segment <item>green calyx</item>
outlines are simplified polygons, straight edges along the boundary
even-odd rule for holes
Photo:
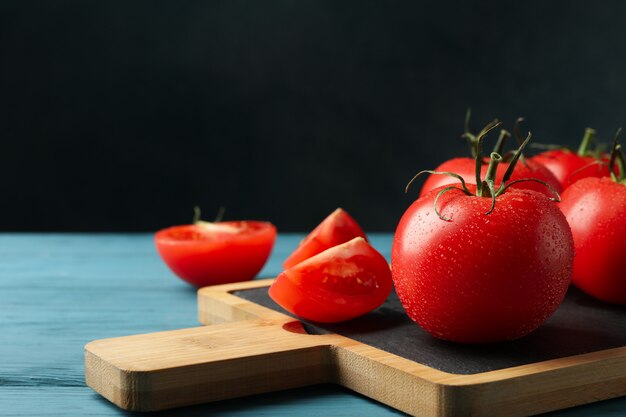
[[[475,162],[476,188],[475,194],[468,189],[465,179],[456,173],[425,170],[418,172],[409,182],[405,188],[405,193],[408,193],[409,188],[418,177],[424,174],[439,175],[447,175],[459,180],[460,186],[451,185],[440,190],[434,200],[434,209],[439,218],[445,221],[452,220],[442,215],[437,206],[439,198],[446,193],[454,189],[462,191],[464,195],[491,198],[491,208],[483,214],[488,215],[494,211],[496,204],[496,198],[504,193],[513,184],[530,181],[537,182],[549,188],[556,196],[550,200],[560,201],[560,195],[552,186],[541,180],[533,178],[527,178],[509,181],[519,160],[523,157],[523,150],[528,144],[532,136],[530,132],[521,142],[517,150],[513,151],[506,171],[500,183],[496,189],[496,181],[497,167],[504,159],[501,154],[505,140],[511,135],[502,129],[497,144],[490,156],[489,164],[483,180],[481,176],[481,169],[483,164],[482,149],[483,142],[488,133],[502,124],[496,119],[488,124],[476,135],[468,134],[467,125],[470,113],[468,109],[468,117],[466,117],[466,131],[463,136],[471,140]]]
[[[469,123],[471,116],[471,109],[468,109],[466,115],[464,127],[464,133],[460,136],[465,139],[466,139],[470,147],[472,158],[476,159],[477,157],[482,155],[482,139],[484,139],[485,135],[502,123],[495,119],[486,126],[476,135],[470,132]],[[493,151],[503,156],[503,161],[507,161],[511,158],[508,154],[504,155],[503,151],[506,140],[510,138],[511,134],[502,128],[496,144],[493,149]],[[481,166],[486,163],[480,158]],[[519,118],[516,124],[523,119]]]
[[[209,222],[201,220],[201,210],[199,206],[194,206],[194,214],[193,221],[192,223],[196,225],[204,225],[212,223],[216,223],[221,222],[223,218],[225,213],[225,207],[222,206],[220,207],[215,219],[213,222]]]
[[[467,108],[466,115],[464,125],[464,133],[460,136],[465,139],[466,139],[470,147],[470,151],[473,158],[477,158],[477,139],[476,135],[472,134],[469,129],[469,124],[471,117],[471,108]]]
[[[618,183],[626,185],[626,174],[625,170],[626,164],[626,160],[623,153],[621,144],[617,143],[622,130],[621,126],[617,131],[614,138],[609,164],[609,169],[612,180]]]
[[[511,137],[511,134],[507,131],[501,128],[499,137],[497,142],[495,146],[494,147],[493,152],[495,152],[501,155],[503,155],[504,145],[507,139]]]
[[[465,119],[464,132],[461,136],[462,138],[466,139],[470,147],[471,154],[474,159],[481,155],[482,151],[482,141],[486,134],[501,124],[496,118],[486,126],[476,135],[470,132],[469,124],[471,116],[471,109],[468,108]],[[510,133],[505,130],[501,130],[500,135],[493,151],[502,154],[505,142],[511,136]]]

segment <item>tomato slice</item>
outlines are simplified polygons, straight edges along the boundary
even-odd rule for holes
[[[325,250],[348,241],[356,237],[366,238],[364,231],[359,225],[343,208],[338,208],[322,221],[299,245],[294,251],[285,261],[283,265],[284,269],[289,269],[301,262]]]
[[[213,223],[201,222],[190,225],[175,226],[158,231],[155,235],[155,244],[158,252],[165,263],[180,278],[195,286],[203,286],[250,280],[262,269],[270,254],[276,238],[276,228],[270,222],[252,221],[230,221]]]
[[[291,313],[308,320],[328,323],[344,321],[360,316],[380,306],[387,298],[392,288],[391,271],[385,258],[379,253],[361,236],[326,250],[302,262],[280,274],[269,290],[270,297],[277,303]]]

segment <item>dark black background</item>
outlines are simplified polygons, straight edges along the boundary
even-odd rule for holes
[[[209,220],[222,204],[227,208],[226,219],[250,218],[271,220],[281,231],[308,230],[339,205],[345,208],[369,231],[392,231],[401,214],[417,193],[405,197],[402,187],[419,169],[432,168],[445,159],[467,151],[461,137],[465,107],[473,106],[475,130],[495,116],[508,123],[523,114],[537,142],[577,144],[586,125],[594,126],[605,141],[626,119],[624,100],[626,89],[626,3],[618,1],[579,2],[565,1],[252,1],[4,1],[0,3],[0,230],[134,231],[149,230],[191,221],[193,205],[200,205]]]

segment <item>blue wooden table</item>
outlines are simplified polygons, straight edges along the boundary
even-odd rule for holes
[[[95,339],[197,326],[195,290],[173,276],[160,260],[153,246],[152,234],[3,234],[0,240],[0,416],[94,416],[138,415],[120,410],[84,385],[83,345]],[[340,387],[324,385],[256,396],[159,413],[156,415],[179,415],[181,410],[190,416],[288,416],[390,416],[403,414],[388,407]],[[626,397],[553,413],[545,416],[626,416]],[[298,235],[280,235],[271,258],[259,277],[271,277],[280,272],[281,263],[302,237]],[[372,242],[385,256],[390,257],[391,235],[371,235]]]

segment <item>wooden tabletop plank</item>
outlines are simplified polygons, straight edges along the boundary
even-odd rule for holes
[[[175,278],[160,261],[153,246],[151,234],[0,234],[0,328],[2,332],[0,347],[0,415],[15,416],[51,415],[75,416],[136,415],[119,410],[84,385],[83,346],[90,340],[198,326],[195,290]],[[320,386],[262,395],[240,400],[226,401],[185,409],[186,415],[213,415],[222,416],[281,415],[300,416],[322,414],[329,417],[355,415],[382,416],[400,415],[396,411],[340,387]],[[616,416],[626,414],[626,397],[550,414],[554,416]],[[303,235],[281,235],[270,261],[259,277],[273,277],[280,271],[282,262]],[[389,258],[391,235],[372,235],[372,243]]]

